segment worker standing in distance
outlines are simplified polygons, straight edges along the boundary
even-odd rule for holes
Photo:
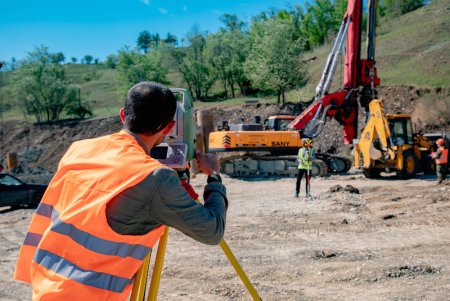
[[[214,155],[197,153],[199,170],[208,175],[207,184],[204,190],[205,205],[194,201],[182,186],[176,171],[162,164],[149,155],[152,148],[161,143],[175,124],[176,98],[170,90],[161,84],[152,82],[140,82],[128,91],[124,107],[119,111],[124,128],[120,132],[97,138],[78,141],[72,144],[61,160],[57,170],[30,224],[29,231],[21,248],[14,278],[32,283],[32,300],[126,300],[130,294],[134,277],[146,257],[162,235],[165,225],[175,228],[199,242],[212,245],[219,244],[224,235],[227,205],[226,189],[220,180],[218,159]]]
[[[448,163],[448,149],[445,143],[444,139],[441,138],[436,141],[438,148],[436,152],[433,157],[434,160],[435,158],[436,166],[436,171],[438,179],[438,183],[442,183],[446,179],[448,167],[447,165]]]
[[[315,153],[312,147],[312,140],[307,138],[306,138],[301,141],[303,146],[299,149],[297,161],[299,162],[298,171],[296,181],[296,186],[295,197],[299,197],[301,180],[305,174],[306,197],[311,197],[310,192],[310,183],[312,166],[312,162],[315,158]]]

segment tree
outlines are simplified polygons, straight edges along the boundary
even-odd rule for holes
[[[72,63],[76,63],[77,62],[77,58],[76,57],[72,57],[71,59]]]
[[[109,68],[111,69],[115,69],[117,65],[118,61],[118,57],[116,55],[112,54],[111,54],[106,57],[105,65]]]
[[[93,56],[89,55],[85,55],[84,58],[84,62],[87,64],[91,64],[91,63],[93,60]]]
[[[228,96],[228,87],[233,98],[235,97],[235,86],[239,86],[242,95],[246,94],[249,82],[245,75],[243,66],[246,58],[246,34],[242,29],[245,24],[238,19],[235,15],[226,14],[220,19],[225,23],[226,27],[221,29],[216,33],[208,36],[206,39],[206,47],[205,52],[209,63],[212,67],[215,74],[222,84],[225,96]]]
[[[336,0],[335,5],[329,0],[316,0],[314,4],[306,4],[305,9],[301,6],[296,6],[296,10],[294,14],[297,19],[296,26],[297,24],[297,30],[302,38],[300,41],[304,50],[310,50],[314,47],[323,44],[327,39],[329,33],[335,31],[339,26],[343,16],[338,16],[335,10],[336,6],[339,10],[343,9],[340,2]]]
[[[167,71],[163,67],[160,59],[159,52],[144,54],[140,53],[138,49],[128,49],[126,48],[119,51],[117,67],[120,76],[124,85],[123,88],[126,91],[132,86],[142,81],[156,81],[164,84],[168,84],[168,81],[166,77]]]
[[[69,116],[73,116],[77,118],[83,119],[87,117],[92,117],[93,115],[92,111],[91,111],[89,103],[85,102],[82,102],[81,95],[81,90],[78,86],[78,88],[74,90],[77,91],[77,101],[71,101],[67,107],[66,111]]]
[[[47,47],[42,46],[36,48],[30,52],[20,68],[15,75],[16,88],[20,106],[23,110],[25,114],[34,116],[37,122],[58,120],[62,112],[76,100],[76,93],[74,89],[70,87],[65,77],[65,71],[59,60],[55,60],[56,53],[50,53]]]
[[[177,70],[181,73],[190,90],[191,94],[195,96],[198,100],[208,98],[209,91],[214,83],[216,78],[211,66],[208,63],[205,57],[206,33],[200,32],[198,28],[194,26],[190,32],[185,36],[190,46],[179,49],[173,49],[172,54]]]
[[[236,30],[240,32],[245,24],[242,20],[241,22],[238,17],[234,14],[225,14],[220,17],[220,21],[222,21],[228,31],[234,31]]]
[[[277,92],[278,103],[282,102],[285,103],[285,93],[288,88],[294,88],[303,86],[306,82],[306,74],[304,64],[301,59],[301,48],[298,40],[294,38],[294,23],[292,19],[290,20],[272,18],[266,21],[253,23],[249,33],[251,47],[245,64],[245,72],[255,87],[266,90],[272,90]]]
[[[61,52],[57,52],[52,55],[52,61],[56,63],[61,64],[65,61],[65,57],[63,53]]]
[[[152,34],[150,40],[150,47],[153,48],[157,48],[159,46],[161,39],[159,34],[157,32],[156,34]]]
[[[166,38],[162,41],[164,41],[164,43],[174,46],[177,46],[178,42],[177,37],[174,35],[170,33],[167,33]]]
[[[145,53],[147,53],[149,48],[150,48],[151,39],[151,35],[147,30],[143,30],[145,31],[140,32],[138,37],[137,40],[137,47]]]

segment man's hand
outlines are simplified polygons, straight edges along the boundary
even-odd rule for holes
[[[217,155],[209,153],[203,154],[198,150],[196,150],[195,153],[198,165],[198,168],[200,172],[205,174],[209,176],[210,175],[214,172],[218,174],[220,173],[220,167],[219,160],[217,156]]]

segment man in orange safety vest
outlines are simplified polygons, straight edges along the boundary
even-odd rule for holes
[[[209,176],[204,191],[205,205],[196,202],[183,187],[176,171],[162,164],[149,155],[152,148],[162,142],[173,126],[177,100],[172,92],[163,85],[152,82],[141,82],[130,89],[119,115],[125,128],[117,133],[97,138],[78,141],[72,144],[59,163],[58,169],[48,187],[32,220],[20,252],[14,277],[19,280],[31,283],[33,291],[32,300],[69,300],[73,301],[102,300],[126,300],[130,293],[135,275],[146,257],[162,235],[165,226],[174,227],[197,241],[207,244],[219,244],[224,235],[227,206],[226,190],[219,175],[219,165],[216,156],[198,154],[199,169]]]
[[[435,159],[436,165],[436,170],[438,179],[438,183],[442,183],[446,179],[448,167],[448,149],[445,143],[444,139],[441,138],[436,141],[438,148],[436,152],[433,157]]]

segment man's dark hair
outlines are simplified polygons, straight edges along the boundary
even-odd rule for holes
[[[125,120],[124,124],[126,129],[138,134],[154,134],[166,127],[171,120],[173,120],[176,110],[176,99],[173,93],[166,87],[159,83],[153,82],[141,82],[132,87],[128,92],[124,107]]]

